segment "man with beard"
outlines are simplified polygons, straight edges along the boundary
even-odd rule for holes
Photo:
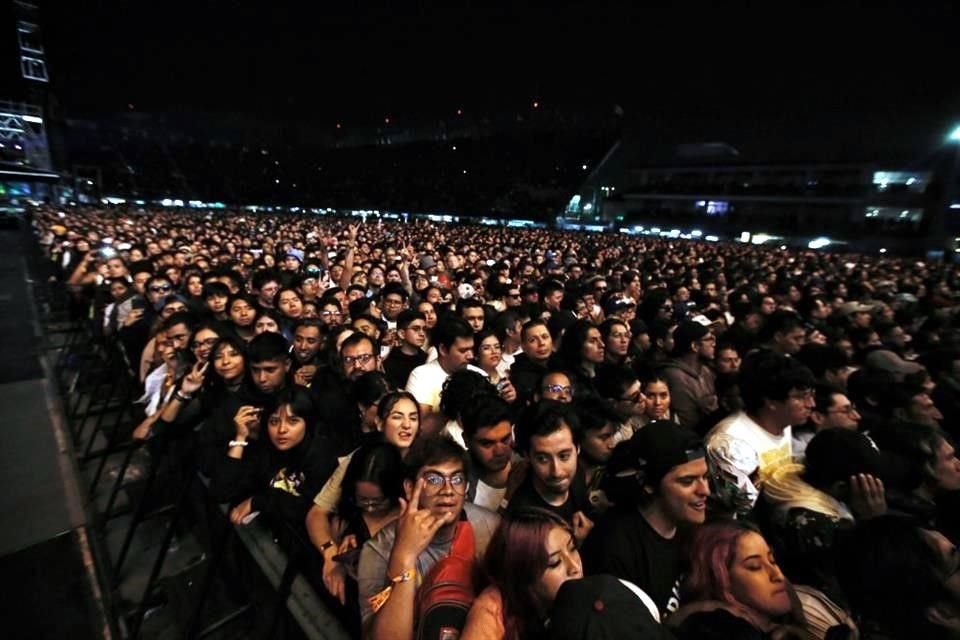
[[[360,425],[359,416],[353,396],[353,381],[365,373],[380,370],[379,348],[375,341],[364,333],[356,332],[345,339],[340,347],[339,356],[340,366],[335,369],[331,368],[317,374],[315,380],[311,385],[311,392],[315,395],[319,413],[319,419],[325,433],[337,449],[337,455],[344,455],[355,448],[360,434]]]
[[[312,319],[300,319],[295,325],[293,333],[293,343],[291,352],[293,356],[292,368],[293,374],[293,381],[297,384],[309,388],[318,369],[318,354],[323,344],[319,321]]]
[[[571,524],[578,544],[582,542],[593,527],[593,523],[585,514],[589,507],[583,477],[577,474],[580,449],[579,441],[581,431],[578,418],[569,405],[547,400],[526,409],[518,424],[518,447],[527,459],[527,476],[509,499],[507,512],[533,507],[552,511]]]

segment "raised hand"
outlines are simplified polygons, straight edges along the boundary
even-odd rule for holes
[[[236,435],[237,439],[246,439],[250,434],[251,430],[258,422],[260,413],[262,410],[256,407],[248,405],[244,405],[239,408],[234,418],[234,423],[236,431]]]
[[[880,479],[868,474],[860,474],[849,477],[850,497],[849,506],[858,519],[865,520],[885,514],[887,510],[884,485]]]
[[[203,383],[206,371],[209,365],[209,361],[203,363],[197,362],[183,379],[181,385],[181,391],[188,394],[192,394],[199,390]]]
[[[404,559],[407,565],[413,564],[420,553],[426,549],[439,529],[454,520],[454,514],[449,511],[437,516],[427,509],[421,510],[419,506],[420,497],[424,484],[423,478],[417,480],[409,503],[401,497],[402,514],[398,521],[396,539],[393,553]]]

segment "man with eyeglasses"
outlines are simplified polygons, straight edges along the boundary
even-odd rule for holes
[[[808,419],[815,406],[814,375],[796,359],[767,350],[761,349],[748,355],[741,368],[740,387],[744,409],[720,421],[708,434],[706,440],[707,448],[723,457],[724,436],[741,441],[745,448],[754,452],[757,456],[739,456],[732,463],[746,478],[759,471],[761,479],[778,465],[793,459],[792,425],[803,425]]]
[[[673,358],[666,363],[662,371],[668,382],[671,396],[671,410],[681,425],[696,430],[703,420],[717,409],[718,403],[715,387],[715,374],[709,366],[715,360],[716,338],[705,324],[694,320],[683,320],[674,331],[674,341]]]
[[[401,284],[397,283],[388,283],[380,290],[380,309],[382,318],[386,323],[388,331],[397,329],[398,325],[397,321],[400,314],[407,309],[408,294]]]
[[[544,375],[542,380],[539,385],[535,398],[537,402],[544,399],[551,400],[563,403],[569,403],[573,401],[574,391],[574,387],[569,375],[562,371],[551,371]]]
[[[467,502],[467,453],[457,444],[445,437],[427,437],[414,442],[405,459],[403,512],[398,520],[385,526],[362,547],[358,569],[359,599],[364,636],[375,639],[394,638],[414,638],[416,630],[417,592],[423,582],[430,581],[431,569],[455,550],[473,548],[473,562],[481,560],[499,520],[495,513]]]
[[[426,341],[426,320],[424,314],[412,309],[403,310],[397,317],[396,322],[397,333],[400,343],[398,347],[394,347],[383,361],[383,369],[388,380],[393,388],[402,388],[405,384],[414,369],[426,363],[427,355],[423,348]]]
[[[327,434],[337,451],[337,455],[345,455],[357,447],[360,434],[360,416],[356,408],[353,389],[353,382],[365,373],[380,370],[379,348],[375,340],[362,332],[355,332],[342,341],[339,350],[340,367],[319,369],[315,375],[310,387],[311,393],[315,395],[319,421],[327,429]]]
[[[861,417],[856,407],[842,390],[823,384],[817,384],[814,389],[814,405],[807,422],[803,425],[797,425],[794,431],[792,444],[794,457],[799,459],[803,457],[806,447],[816,434],[825,429],[840,428],[854,431],[858,430]]]

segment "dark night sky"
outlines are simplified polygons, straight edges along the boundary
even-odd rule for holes
[[[297,3],[211,2],[71,2],[52,5],[43,25],[56,89],[66,113],[122,110],[131,102],[139,110],[191,109],[241,111],[263,116],[306,115],[320,122],[369,123],[387,116],[412,119],[449,114],[461,107],[473,113],[522,110],[534,99],[570,107],[593,103],[622,104],[632,126],[680,141],[721,139],[741,144],[826,141],[847,145],[930,145],[960,113],[960,81],[956,80],[958,11],[947,2],[863,8],[836,3],[777,9],[706,10],[692,3],[669,9],[639,8],[633,3],[541,4],[542,8],[491,9],[477,2],[395,3],[392,8],[322,1]]]

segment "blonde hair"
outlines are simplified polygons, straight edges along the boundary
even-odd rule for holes
[[[834,520],[852,519],[850,512],[843,504],[828,494],[814,487],[803,480],[804,465],[796,463],[784,463],[778,465],[767,473],[763,485],[763,495],[775,508],[775,517],[783,518],[791,509],[801,508],[825,515]]]

